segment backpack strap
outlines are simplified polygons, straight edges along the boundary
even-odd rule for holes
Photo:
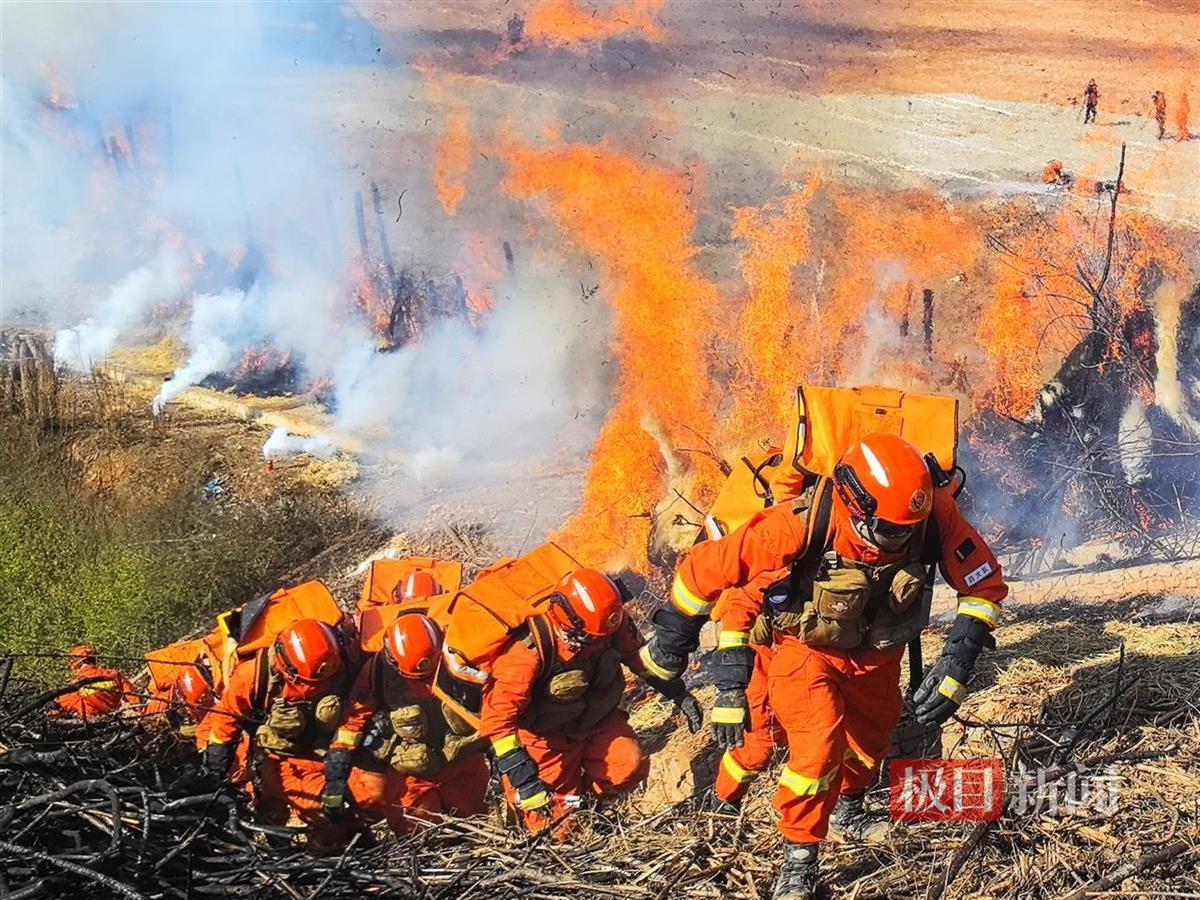
[[[258,651],[255,657],[256,677],[251,700],[251,705],[253,709],[265,712],[278,688],[278,681],[271,669],[269,654],[269,647],[264,647]]]
[[[539,681],[548,676],[555,657],[554,649],[555,643],[553,631],[550,625],[542,615],[535,615],[528,618],[529,633],[533,646],[539,657],[540,666],[536,681]]]

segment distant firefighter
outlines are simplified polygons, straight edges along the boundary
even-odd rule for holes
[[[76,680],[83,683],[76,690],[58,697],[57,703],[60,713],[86,719],[98,718],[115,712],[125,703],[133,704],[139,701],[134,687],[117,669],[100,666],[96,649],[84,644],[73,648],[69,656],[69,666]]]
[[[1084,97],[1085,101],[1085,108],[1084,123],[1087,124],[1095,121],[1100,94],[1095,80],[1091,79],[1085,89]]]
[[[1157,140],[1162,140],[1165,136],[1167,113],[1166,97],[1162,91],[1155,91],[1152,97],[1155,118],[1158,128]]]
[[[1176,140],[1181,141],[1189,140],[1190,136],[1188,125],[1188,120],[1190,109],[1188,96],[1185,90],[1181,95],[1176,108],[1175,117],[1175,121],[1177,133]]]
[[[1059,160],[1052,160],[1044,167],[1041,178],[1043,183],[1068,189],[1072,187],[1074,180],[1074,176],[1069,172],[1064,170],[1063,163]]]

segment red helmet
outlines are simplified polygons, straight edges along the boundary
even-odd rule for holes
[[[405,601],[434,596],[442,592],[441,587],[433,573],[425,570],[419,570],[413,572],[397,585],[394,592],[400,601]]]
[[[173,700],[184,706],[193,719],[199,720],[215,700],[210,682],[203,672],[198,667],[187,667],[177,676],[173,690]]]
[[[417,679],[432,675],[440,652],[442,636],[439,628],[430,618],[422,614],[409,612],[400,615],[385,632],[383,644],[384,655],[388,662],[404,677]]]
[[[82,644],[75,647],[70,651],[68,664],[71,669],[77,671],[86,664],[96,664],[98,660],[95,648],[86,644]]]
[[[878,546],[889,548],[902,544],[932,511],[933,483],[929,468],[916,447],[896,434],[876,433],[864,437],[845,452],[833,472],[836,493],[865,538]]]
[[[572,572],[560,579],[551,598],[547,616],[557,629],[574,644],[582,645],[614,634],[620,625],[623,614],[623,601],[618,588],[610,578],[595,569],[583,568]]]
[[[315,683],[333,676],[341,666],[341,648],[337,636],[328,624],[314,619],[303,619],[295,622],[281,631],[276,638],[274,645],[275,667],[286,680]]]

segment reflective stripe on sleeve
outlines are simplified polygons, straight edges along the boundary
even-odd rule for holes
[[[744,784],[753,780],[760,773],[748,770],[739,765],[728,750],[723,756],[721,760],[721,768],[735,781],[740,784]]]
[[[502,756],[512,751],[520,748],[519,740],[516,734],[511,734],[494,740],[492,744],[493,750],[496,756]]]
[[[536,809],[547,805],[550,801],[550,797],[544,790],[529,797],[519,800],[519,804],[522,809]]]
[[[967,694],[967,688],[951,676],[947,675],[943,679],[938,688],[938,693],[950,699],[956,703],[961,703]]]
[[[997,603],[973,596],[960,596],[957,609],[957,613],[971,616],[985,622],[990,628],[995,628],[998,623],[1001,607]]]
[[[745,718],[745,710],[740,707],[715,707],[712,711],[711,722],[718,724],[738,724],[743,722]]]
[[[827,791],[840,770],[840,766],[835,766],[829,771],[816,778],[802,775],[794,771],[785,765],[781,773],[780,785],[797,796],[813,796]]]
[[[714,603],[705,601],[692,592],[683,582],[677,573],[673,581],[671,596],[672,602],[679,610],[691,616],[706,616],[711,613]]]
[[[659,665],[653,658],[650,651],[650,644],[642,645],[642,647],[639,652],[639,659],[646,670],[650,675],[663,680],[669,681],[675,678],[679,673],[668,670]]]
[[[743,631],[731,631],[721,630],[718,642],[718,649],[724,649],[749,645],[749,632]]]

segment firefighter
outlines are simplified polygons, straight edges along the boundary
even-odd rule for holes
[[[1086,87],[1084,94],[1085,104],[1084,123],[1087,124],[1095,121],[1100,94],[1095,79],[1090,79]]]
[[[96,650],[89,645],[78,645],[69,652],[68,664],[76,682],[88,680],[88,684],[80,684],[74,691],[59,696],[56,700],[57,707],[62,714],[79,717],[86,720],[105,716],[114,713],[126,703],[135,704],[140,701],[135,688],[117,669],[100,666]]]
[[[203,752],[207,746],[212,724],[210,713],[217,700],[209,674],[197,666],[186,666],[177,676],[168,697],[167,719],[180,736],[194,742],[198,751]]]
[[[721,539],[697,544],[680,560],[669,605],[655,615],[656,634],[642,654],[650,670],[663,677],[681,674],[708,614],[721,621],[715,679],[718,690],[711,716],[719,743],[725,747],[715,790],[719,799],[737,803],[753,777],[767,766],[774,741],[785,741],[789,753],[775,797],[783,846],[783,862],[775,900],[808,900],[816,895],[818,845],[833,827],[840,840],[871,840],[883,836],[884,828],[863,809],[863,794],[888,746],[903,705],[899,685],[903,647],[927,625],[929,610],[923,599],[933,563],[958,594],[958,613],[940,659],[928,670],[913,698],[917,722],[943,723],[962,703],[977,656],[988,645],[1007,589],[995,556],[958,509],[949,488],[934,490],[931,471],[915,447],[895,434],[873,434],[844,452],[830,479],[822,479],[795,500],[769,509]]]
[[[1155,91],[1151,98],[1153,103],[1155,120],[1158,127],[1157,140],[1163,140],[1165,135],[1167,116],[1167,104],[1165,94],[1161,91]]]
[[[342,717],[345,694],[355,674],[341,638],[333,627],[316,619],[300,619],[281,631],[270,646],[236,665],[213,712],[206,753],[206,767],[212,777],[228,774],[241,733],[253,729],[253,740],[258,757],[260,780],[259,811],[267,820],[280,824],[298,822],[310,828],[310,837],[316,845],[338,843],[344,836],[346,823],[324,815],[322,796],[326,778],[341,780],[346,775],[326,766],[323,756]],[[363,808],[378,806],[377,783],[351,780],[350,788]]]
[[[576,569],[560,578],[546,612],[532,620],[527,633],[513,636],[495,659],[483,697],[480,734],[489,740],[510,801],[531,830],[538,830],[587,797],[608,797],[631,790],[647,776],[649,761],[619,704],[625,687],[622,663],[644,679],[648,677],[638,655],[643,640],[625,611],[618,587],[607,576],[593,569]],[[703,721],[698,705],[677,679],[668,686],[646,679],[681,708],[693,733]]]
[[[382,650],[369,657],[357,677],[349,695],[348,708],[326,761],[327,772],[362,771],[384,781],[382,814],[398,834],[410,830],[411,821],[403,812],[409,810],[467,816],[483,813],[490,772],[483,752],[484,744],[471,726],[444,709],[442,703],[432,696],[432,683],[441,651],[442,633],[432,619],[419,612],[401,613],[385,632]],[[322,800],[327,811],[345,805],[347,793],[345,780],[327,776]],[[409,580],[429,573],[417,572]]]

